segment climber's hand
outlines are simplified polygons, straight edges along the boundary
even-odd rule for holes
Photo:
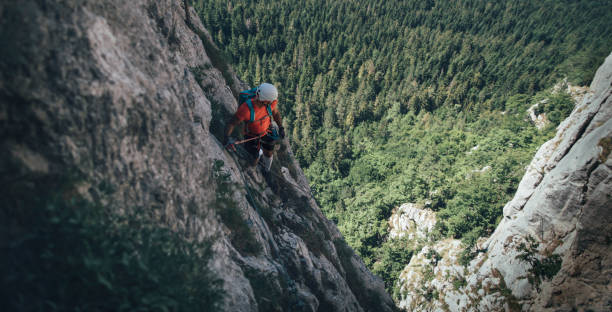
[[[279,129],[279,133],[280,137],[284,139],[286,134],[285,135],[285,131],[284,127],[280,126]]]
[[[236,151],[236,148],[234,143],[236,142],[235,138],[231,137],[227,137],[226,140],[225,148],[229,150],[230,151]]]

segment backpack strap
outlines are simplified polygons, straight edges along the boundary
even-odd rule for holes
[[[248,122],[253,123],[254,121],[254,119],[255,113],[251,99],[247,99],[246,102],[248,107],[250,111],[250,121]]]
[[[250,121],[248,122],[252,123],[256,120],[254,120],[255,116],[255,112],[251,99],[248,99],[245,101],[250,111]],[[273,118],[271,106],[270,104],[266,106],[266,109],[268,113],[268,117],[269,117],[271,121]]]
[[[271,104],[269,104],[266,106],[268,114],[270,118],[270,120],[273,120],[273,117],[271,108]]]
[[[239,94],[240,97],[247,98],[251,98],[255,96],[256,94],[257,88],[252,88],[252,89],[241,91]]]

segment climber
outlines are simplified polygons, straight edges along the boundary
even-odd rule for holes
[[[277,107],[277,101],[278,93],[276,88],[271,84],[267,83],[263,83],[255,88],[241,92],[239,99],[240,105],[226,129],[226,148],[236,151],[235,145],[241,143],[245,143],[245,149],[255,158],[253,166],[257,165],[260,158],[262,158],[264,168],[267,173],[270,170],[273,158],[274,147],[277,140],[285,137],[285,131],[282,125],[282,120]],[[235,127],[243,122],[247,124],[244,131],[245,139],[238,142],[232,136]],[[278,130],[271,124],[272,118],[278,126]]]

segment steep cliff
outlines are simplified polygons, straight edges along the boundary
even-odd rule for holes
[[[225,152],[217,137],[229,113],[238,106],[233,94],[244,87],[217,55],[195,13],[181,1],[9,1],[0,3],[0,117],[2,186],[6,187],[17,181],[31,181],[32,195],[42,190],[38,180],[52,181],[44,186],[50,188],[65,175],[78,178],[71,184],[78,195],[117,213],[139,208],[152,212],[160,222],[178,232],[187,232],[201,240],[214,241],[212,258],[208,264],[222,281],[224,311],[392,311],[394,306],[380,279],[372,275],[345,242],[335,226],[323,216],[312,196],[301,170],[294,161],[287,142],[283,142],[269,177],[265,178],[259,172],[247,170],[246,159]],[[18,206],[19,201],[10,199],[16,206],[2,209],[3,226],[7,232],[28,230],[6,227]]]
[[[461,266],[458,259],[461,248],[458,240],[441,241],[424,249],[412,259],[399,278],[402,295],[400,307],[408,311],[422,310],[481,311],[574,311],[579,310],[610,311],[612,306],[612,159],[610,155],[612,138],[612,55],[610,55],[596,73],[588,94],[578,103],[569,117],[559,125],[555,137],[541,146],[528,168],[513,198],[504,208],[502,221],[488,239],[479,241],[474,249],[475,257],[465,268]]]

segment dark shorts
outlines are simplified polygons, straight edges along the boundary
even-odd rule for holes
[[[259,149],[260,147],[265,150],[269,151],[273,151],[275,146],[276,142],[275,138],[269,135],[264,136],[264,137],[246,142],[244,146],[247,151],[254,157],[258,157]],[[253,136],[246,135],[245,138],[246,139],[252,138]]]

